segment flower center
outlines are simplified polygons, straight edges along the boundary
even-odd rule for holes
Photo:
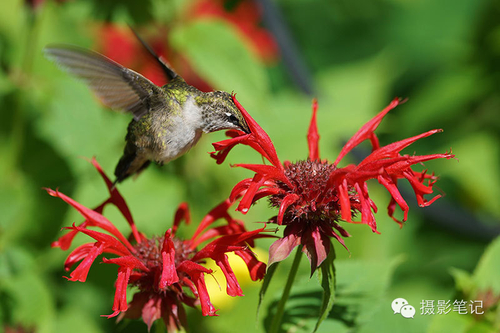
[[[134,246],[137,251],[135,255],[138,259],[142,261],[146,267],[148,267],[150,271],[146,273],[144,271],[141,275],[134,283],[141,291],[152,291],[153,287],[157,285],[157,280],[161,274],[163,267],[163,262],[161,252],[164,240],[164,236],[143,240],[142,242],[134,245]],[[191,258],[194,251],[190,250],[184,242],[176,238],[172,239],[175,249],[175,267],[181,262]]]
[[[276,185],[281,191],[277,194],[270,196],[269,200],[272,207],[279,208],[287,195],[294,194],[298,196],[298,200],[287,208],[283,221],[283,225],[294,221],[298,218],[305,219],[311,222],[318,221],[330,221],[335,222],[340,219],[340,206],[337,188],[327,186],[330,175],[338,168],[334,165],[327,162],[329,161],[308,160],[292,163],[286,163],[284,172],[292,186],[290,186],[280,181],[276,181]],[[354,197],[350,199],[354,204],[358,201]]]

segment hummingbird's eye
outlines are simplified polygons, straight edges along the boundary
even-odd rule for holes
[[[227,118],[228,122],[229,122],[235,125],[239,126],[240,122],[239,120],[234,114],[230,113],[226,113]]]

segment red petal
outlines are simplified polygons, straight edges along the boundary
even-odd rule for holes
[[[230,202],[233,203],[238,197],[242,196],[249,187],[252,182],[252,178],[247,178],[237,183],[233,188],[229,197]]]
[[[87,220],[89,225],[93,225],[101,228],[107,231],[112,234],[128,247],[130,251],[135,252],[135,250],[129,242],[113,224],[106,218],[102,215],[80,204],[69,197],[58,191],[46,188],[45,190],[47,191],[49,195],[60,198],[64,201],[72,206]],[[80,229],[76,228],[81,231]]]
[[[363,189],[359,183],[356,183],[355,186],[356,192],[358,193],[358,197],[360,201],[361,207],[361,222],[370,226],[373,232],[377,232],[376,227],[375,219],[370,205],[369,198],[365,183],[363,183]]]
[[[431,204],[436,200],[441,197],[441,195],[437,195],[430,200],[429,201],[424,198],[423,195],[433,193],[432,186],[436,181],[430,182],[429,186],[425,186],[422,182],[425,181],[425,174],[421,179],[417,178],[419,174],[410,170],[404,172],[404,176],[410,183],[416,195],[418,204],[421,207],[425,207]]]
[[[211,156],[216,159],[219,164],[224,160],[230,150],[237,144],[244,144],[250,146],[273,164],[277,168],[282,169],[283,167],[277,156],[276,152],[271,140],[267,134],[246,111],[236,99],[234,95],[232,95],[233,101],[242,114],[250,130],[251,134],[246,134],[219,142],[213,144],[214,148],[219,152],[215,153],[211,153]]]
[[[91,160],[92,165],[96,168],[105,182],[107,187],[110,194],[110,199],[113,204],[118,208],[129,224],[135,239],[139,244],[141,240],[138,231],[133,220],[131,213],[124,199],[120,193],[115,187],[109,178],[104,172],[101,167],[96,160],[94,156]]]
[[[313,99],[313,107],[312,105],[313,112],[308,132],[307,137],[308,144],[309,150],[309,159],[314,161],[319,159],[319,146],[318,144],[320,136],[319,137],[317,126],[317,122],[316,118],[318,105],[316,99]]]
[[[245,134],[244,132],[240,131],[235,132],[231,130],[230,131],[226,131],[225,135],[231,137],[230,139],[226,139],[218,142],[212,143],[212,146],[218,151],[220,151],[226,149],[231,148],[235,145],[247,141],[250,135],[251,134]]]
[[[223,202],[211,210],[203,219],[196,230],[191,239],[192,243],[192,247],[193,249],[200,243],[207,239],[206,237],[203,237],[203,240],[199,240],[195,241],[206,228],[219,219],[224,218],[228,221],[233,220],[230,216],[227,211],[233,202],[228,199]]]
[[[264,276],[266,271],[266,264],[258,260],[253,253],[252,253],[248,250],[244,250],[242,251],[235,251],[235,255],[236,254],[242,258],[246,264],[249,270],[250,276],[253,281],[261,280]]]
[[[256,164],[237,164],[234,166],[241,167],[242,167],[263,175],[267,179],[279,180],[287,184],[291,187],[290,181],[288,179],[285,175],[283,169],[277,168],[273,166]]]
[[[115,258],[107,259],[108,258],[103,258],[103,262],[106,263],[116,264],[120,266],[120,267],[134,269],[140,270],[145,272],[149,272],[150,270],[149,268],[144,265],[144,263],[137,258],[131,255],[127,256],[123,256]]]
[[[233,235],[227,235],[214,240],[197,252],[191,260],[196,262],[204,258],[211,258],[213,259],[224,253],[240,250],[246,247],[245,242],[258,238],[264,237],[267,235],[259,235],[260,232],[264,231],[264,228],[254,230]]]
[[[337,241],[348,251],[349,251],[345,244],[345,243],[342,237],[339,236],[334,230],[325,228],[325,231],[324,229],[320,229],[324,236],[325,235],[327,236],[336,238]],[[334,228],[338,230],[339,230],[343,237],[350,237],[350,235],[341,227],[337,224],[335,222]]]
[[[348,222],[352,222],[352,215],[350,199],[348,191],[347,180],[344,179],[343,183],[342,184],[338,186],[339,199],[341,211],[341,215],[342,219]]]
[[[443,131],[440,129],[435,129],[410,138],[395,142],[375,150],[368,156],[359,164],[358,168],[365,163],[372,161],[386,158],[391,157],[396,157],[401,150],[410,145],[416,141],[420,139]]]
[[[84,259],[70,275],[69,281],[76,281],[85,282],[89,271],[91,266],[95,260],[103,251],[105,247],[103,243],[97,242],[93,246],[88,252],[86,257]]]
[[[170,235],[172,230],[170,228],[165,234],[162,248],[161,252],[163,264],[160,282],[159,283],[159,288],[163,289],[179,281],[179,278],[177,274],[175,259],[175,247]]]
[[[302,233],[301,242],[303,246],[302,250],[308,257],[310,262],[311,268],[311,276],[316,269],[326,258],[330,250],[330,239],[319,230],[318,225]]]
[[[142,317],[143,321],[147,324],[148,328],[149,332],[153,323],[153,322],[162,317],[161,308],[162,310],[162,298],[157,296],[153,296],[147,301],[142,310]]]
[[[65,262],[65,270],[68,272],[73,265],[81,260],[85,259],[88,255],[88,254],[92,249],[94,247],[95,243],[87,243],[78,247],[71,252],[68,256]],[[119,251],[115,251],[111,248],[105,248],[103,252],[119,255],[123,255]]]
[[[388,209],[389,215],[393,220],[397,222],[402,226],[402,222],[404,222],[407,220],[409,208],[407,204],[398,189],[397,184],[387,177],[379,176],[378,179],[379,183],[383,185],[387,189],[391,195],[391,201],[389,204]],[[397,220],[393,215],[394,210],[393,203],[397,203],[400,207],[404,213],[404,217],[402,221]]]
[[[185,260],[178,265],[177,269],[178,271],[182,271],[190,275],[195,272],[198,272],[211,274],[213,271],[210,269],[204,267],[190,260]]]
[[[255,174],[249,187],[246,191],[237,208],[237,210],[245,214],[247,213],[252,203],[254,203],[254,198],[256,193],[266,180],[261,174]]]
[[[248,139],[250,135],[243,132],[239,132],[242,134],[240,136],[218,142],[212,144],[216,150],[216,152],[210,152],[211,157],[215,159],[217,164],[223,163],[228,154],[235,145],[240,144],[247,144]],[[226,135],[231,136],[232,132],[228,131],[227,130]]]
[[[378,140],[374,134],[375,129],[376,129],[386,114],[395,107],[402,102],[399,98],[395,98],[390,104],[377,115],[368,122],[359,130],[354,135],[344,146],[341,151],[334,163],[334,165],[338,165],[338,164],[346,154],[350,152],[354,147],[358,145],[363,141],[367,139],[371,140],[373,148],[376,149],[379,147]]]
[[[176,232],[181,221],[184,220],[186,224],[190,224],[190,217],[189,208],[187,203],[183,202],[179,206],[175,214],[174,221],[172,229],[172,233],[174,236]]]
[[[121,266],[118,271],[118,276],[117,280],[115,284],[115,295],[113,307],[114,313],[119,312],[125,311],[128,309],[127,298],[126,294],[128,282],[132,268],[128,267]]]
[[[254,197],[253,201],[256,202],[262,198],[280,193],[282,190],[278,188],[274,187],[276,188],[262,188],[257,191]]]
[[[131,252],[121,243],[115,238],[107,234],[100,232],[83,228],[78,227],[74,225],[72,227],[68,227],[65,229],[73,230],[77,230],[91,237],[104,244],[106,249],[110,249],[116,251],[112,253],[119,253],[123,256],[131,255]]]
[[[284,232],[284,237],[276,241],[270,246],[269,253],[268,267],[272,265],[273,263],[281,261],[287,258],[290,254],[293,249],[300,244],[302,231],[300,225],[292,225],[287,226]]]
[[[293,204],[300,198],[297,194],[293,193],[286,195],[283,200],[279,209],[277,224],[282,225],[283,218],[286,211],[289,206]]]
[[[401,172],[406,171],[412,165],[439,158],[444,158],[449,159],[454,157],[455,155],[447,153],[444,154],[437,154],[417,156],[403,156],[406,158],[386,167],[386,171],[390,174],[401,174]]]
[[[179,265],[178,270],[181,270],[185,272],[189,275],[196,286],[197,290],[196,293],[200,300],[202,311],[203,316],[217,316],[216,310],[211,302],[205,283],[204,278],[204,273],[212,273],[212,270],[207,269],[204,267],[191,261],[184,261]]]
[[[56,241],[51,244],[51,247],[60,247],[62,251],[63,250],[68,250],[70,247],[74,238],[79,232],[78,230],[73,230],[62,236]],[[86,220],[83,223],[78,226],[84,228],[88,225],[87,221]]]
[[[252,135],[255,137],[255,141],[264,151],[266,153],[265,156],[274,166],[278,167],[282,167],[277,155],[274,147],[271,140],[267,134],[258,124],[247,112],[243,107],[236,99],[235,95],[231,95],[235,104],[241,112],[243,116],[247,123]]]
[[[221,269],[226,279],[226,285],[227,283],[226,291],[228,295],[233,297],[238,296],[243,296],[242,290],[232,269],[230,266],[227,255],[223,253],[213,257],[213,258],[216,263]]]
[[[187,327],[187,321],[186,314],[184,308],[180,302],[174,299],[170,298],[164,298],[162,302],[162,318],[167,328],[167,332],[172,332],[181,331],[181,327]]]

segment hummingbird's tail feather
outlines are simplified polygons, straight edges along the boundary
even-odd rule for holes
[[[135,174],[136,176],[146,168],[148,167],[151,161],[143,157],[139,157],[134,150],[134,152],[130,153],[125,152],[125,153],[120,159],[115,169],[115,173],[116,179],[114,185],[121,182],[130,176]]]
[[[139,35],[132,26],[129,26],[132,31],[136,37],[142,45],[157,62],[160,66],[162,70],[168,81],[171,81],[177,77],[178,77],[178,74],[169,66],[167,62],[152,49]]]

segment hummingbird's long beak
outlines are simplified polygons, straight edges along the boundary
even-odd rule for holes
[[[246,133],[246,134],[250,134],[251,132],[248,126],[248,125],[244,119],[243,121],[240,127],[241,127],[242,131]]]

